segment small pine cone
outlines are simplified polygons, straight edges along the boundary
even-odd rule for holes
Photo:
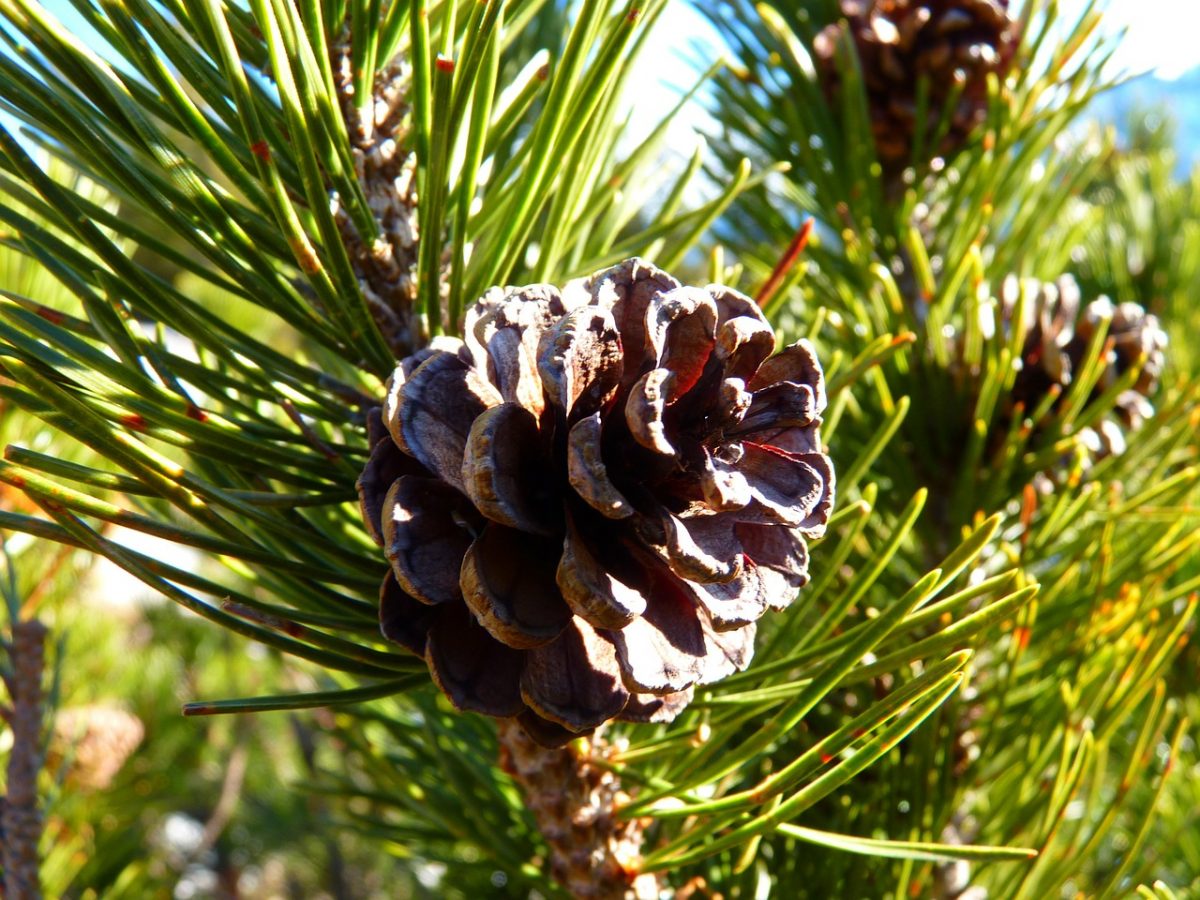
[[[138,717],[122,709],[99,705],[89,705],[60,710],[55,717],[47,761],[48,769],[57,770],[64,764],[68,765],[67,777],[72,785],[84,790],[103,790],[107,788],[144,738],[144,725]]]
[[[1075,330],[1080,311],[1081,293],[1072,275],[1064,275],[1052,282],[1041,282],[1031,278],[1024,282],[1027,294],[1024,310],[1024,340],[1021,357],[1021,366],[1014,383],[1011,396],[1012,402],[1022,404],[1027,412],[1033,410],[1055,384],[1065,393],[1070,384],[1077,359],[1068,349],[1074,346]],[[1000,299],[1000,309],[1005,338],[1011,331],[1018,304],[1022,282],[1010,275],[1003,283]]]
[[[1136,383],[1116,397],[1114,411],[1121,424],[1104,419],[1080,435],[1093,458],[1119,454],[1125,450],[1124,430],[1137,429],[1155,412],[1149,398],[1157,388],[1165,362],[1166,336],[1155,317],[1133,301],[1115,305],[1105,296],[1082,306],[1080,290],[1073,277],[1065,274],[1052,283],[1026,281],[1025,332],[1021,364],[1012,391],[1012,403],[1020,403],[1027,412],[1036,407],[1056,384],[1064,395],[1085,358],[1089,344],[1100,321],[1110,319],[1100,377],[1087,402],[1094,402],[1123,374],[1140,363],[1142,367]],[[1000,298],[1001,317],[1006,333],[1011,327],[1021,284],[1012,276],[1005,281]]]
[[[1110,321],[1106,339],[1111,342],[1103,373],[1095,389],[1095,395],[1105,390],[1124,373],[1141,363],[1142,367],[1137,380],[1132,387],[1119,395],[1116,402],[1118,416],[1127,428],[1138,428],[1154,411],[1147,399],[1157,388],[1165,363],[1165,352],[1168,340],[1156,317],[1134,302],[1113,303],[1106,296],[1089,303],[1075,329],[1075,337],[1070,350],[1081,360],[1098,323],[1107,317]]]
[[[640,260],[631,260],[560,290],[548,285],[491,290],[466,314],[465,341],[442,339],[399,364],[373,428],[373,453],[358,483],[365,524],[392,564],[380,592],[383,635],[424,657],[435,681],[457,708],[519,719],[531,736],[548,745],[562,744],[610,720],[669,721],[689,702],[693,689],[746,667],[752,654],[755,623],[768,607],[785,608],[808,578],[806,538],[822,535],[832,505],[835,474],[818,438],[826,387],[811,345],[802,340],[776,354],[774,333],[753,301],[724,287],[691,288]]]
[[[835,54],[838,41],[848,28],[860,61],[879,161],[889,181],[908,167],[919,132],[929,157],[950,158],[965,144],[974,130],[986,120],[988,98],[987,79],[991,73],[1003,78],[1012,64],[1019,38],[1018,23],[1008,15],[1008,0],[841,0],[844,21],[825,27],[814,41],[814,57],[824,90],[832,103],[838,104],[841,80]],[[950,114],[948,130],[938,147],[929,147],[955,86],[963,88]],[[926,122],[917,122],[917,87],[920,76],[927,76],[929,92]]]

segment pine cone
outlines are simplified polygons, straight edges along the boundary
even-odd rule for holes
[[[1111,343],[1103,373],[1094,391],[1094,396],[1107,389],[1122,375],[1145,359],[1137,381],[1116,399],[1117,413],[1126,428],[1138,428],[1154,411],[1147,399],[1157,388],[1165,364],[1166,334],[1159,325],[1156,317],[1134,302],[1115,304],[1107,297],[1101,297],[1088,305],[1075,329],[1076,336],[1070,349],[1081,361],[1098,323],[1105,318],[1111,319],[1106,337]]]
[[[825,27],[814,40],[814,57],[825,93],[832,104],[840,103],[841,80],[836,59],[836,45],[847,28],[860,60],[877,153],[886,178],[892,180],[909,165],[918,132],[929,156],[953,157],[987,116],[987,78],[992,72],[1003,79],[1012,63],[1019,37],[1017,24],[1008,14],[1008,0],[841,0],[844,21]],[[930,147],[945,108],[957,84],[963,88],[949,116],[949,128],[937,147]],[[927,76],[929,95],[925,122],[917,122],[917,87],[920,76]]]
[[[1027,294],[1024,310],[1024,339],[1021,355],[1021,367],[1015,379],[1011,395],[1012,402],[1022,404],[1027,412],[1033,410],[1053,386],[1058,385],[1064,393],[1070,385],[1078,356],[1067,349],[1077,347],[1074,330],[1079,318],[1081,299],[1079,287],[1071,275],[1063,275],[1052,283],[1029,279],[1024,283]],[[1005,341],[1011,332],[1022,283],[1013,275],[1004,280],[999,301]]]
[[[88,705],[60,710],[56,715],[47,756],[47,767],[58,775],[65,775],[74,787],[89,791],[106,790],[145,737],[144,723],[136,716],[119,708],[101,705]],[[65,763],[70,767],[65,774],[61,770]]]
[[[424,657],[437,684],[457,708],[517,719],[539,743],[559,745],[610,720],[669,721],[688,703],[694,688],[746,667],[752,655],[755,622],[768,607],[785,608],[808,578],[806,538],[822,535],[832,505],[834,478],[830,460],[820,450],[819,416],[825,405],[823,372],[805,340],[774,354],[775,336],[754,302],[724,287],[690,288],[640,260],[631,260],[560,290],[548,285],[492,290],[467,313],[464,341],[443,338],[399,364],[373,428],[373,452],[358,483],[365,524],[392,564],[380,592],[383,635]]]
[[[1065,274],[1051,284],[1032,280],[1026,284],[1025,329],[1021,366],[1014,383],[1011,400],[1031,412],[1056,384],[1064,396],[1085,357],[1096,327],[1104,318],[1110,321],[1100,377],[1087,402],[1092,403],[1125,372],[1142,362],[1142,369],[1135,384],[1116,398],[1113,411],[1126,430],[1138,429],[1155,411],[1148,398],[1156,391],[1165,361],[1166,336],[1155,317],[1133,301],[1115,305],[1104,295],[1081,308],[1081,293],[1073,277]],[[1121,426],[1110,420],[1102,420],[1093,429],[1083,431],[1082,438],[1094,457],[1100,457],[1123,452],[1125,444]],[[1012,276],[1005,281],[1000,297],[1003,326],[1009,330],[1016,307],[1021,284]]]

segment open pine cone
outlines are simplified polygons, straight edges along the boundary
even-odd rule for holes
[[[1049,283],[1032,280],[1026,283],[1025,330],[1021,364],[1012,391],[1012,402],[1021,404],[1027,412],[1036,408],[1054,384],[1061,388],[1060,403],[1085,358],[1089,344],[1101,320],[1110,320],[1100,376],[1087,401],[1093,403],[1123,374],[1141,362],[1142,366],[1136,382],[1115,398],[1113,411],[1120,423],[1103,419],[1082,437],[1095,457],[1123,452],[1125,444],[1122,428],[1133,431],[1155,412],[1149,398],[1156,390],[1165,362],[1167,336],[1155,317],[1134,301],[1115,304],[1105,295],[1081,306],[1081,291],[1069,273]],[[1000,297],[1002,322],[1007,332],[1015,314],[1020,286],[1016,277],[1006,279]]]
[[[541,744],[559,745],[610,720],[669,721],[689,702],[693,688],[744,668],[751,659],[756,621],[768,607],[785,608],[808,578],[806,538],[822,535],[833,501],[834,473],[818,436],[825,401],[824,377],[810,345],[803,340],[775,354],[775,334],[752,300],[724,287],[686,288],[667,274],[635,258],[560,290],[548,285],[491,290],[466,314],[465,341],[444,338],[399,364],[372,430],[373,453],[358,482],[365,525],[392,563],[380,593],[382,634],[425,658],[434,680],[457,708],[516,719]]]
[[[842,0],[841,8],[845,21],[825,27],[814,41],[814,56],[824,89],[831,102],[837,103],[842,81],[836,59],[836,47],[844,28],[848,28],[860,61],[878,157],[886,177],[893,178],[910,164],[917,133],[921,135],[928,156],[952,157],[987,116],[987,75],[1004,76],[1012,62],[1018,42],[1018,24],[1009,16],[1007,0]],[[949,114],[948,127],[938,146],[930,146],[948,102],[960,85],[962,90]],[[918,79],[926,76],[929,94],[925,122],[917,122]]]
[[[1128,301],[1116,305],[1107,297],[1102,296],[1088,305],[1075,328],[1075,339],[1070,349],[1081,361],[1099,321],[1107,317],[1110,321],[1106,338],[1112,342],[1105,358],[1106,365],[1093,393],[1098,394],[1111,386],[1114,381],[1144,359],[1141,370],[1133,386],[1119,395],[1116,402],[1118,415],[1127,428],[1139,427],[1154,412],[1147,399],[1157,388],[1165,363],[1165,351],[1168,339],[1157,318],[1137,303]]]
[[[1077,346],[1075,331],[1081,308],[1081,292],[1074,278],[1065,274],[1053,282],[1044,282],[1033,279],[1026,280],[1027,297],[1024,308],[1024,339],[1021,355],[1021,366],[1015,379],[1011,395],[1012,403],[1021,403],[1026,411],[1032,411],[1055,384],[1065,393],[1072,380],[1075,362],[1069,349]],[[1004,279],[999,299],[1003,334],[1005,341],[1013,331],[1013,320],[1016,315],[1021,283],[1014,275]]]

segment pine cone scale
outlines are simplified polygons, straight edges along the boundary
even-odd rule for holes
[[[685,588],[692,598],[708,617],[717,632],[733,631],[751,626],[763,615],[769,604],[767,586],[756,566],[744,566],[742,572],[730,582],[707,584],[685,581]]]
[[[487,341],[487,364],[505,402],[515,403],[526,409],[536,417],[540,417],[545,407],[545,403],[541,380],[538,370],[536,346],[531,346],[525,337],[525,330],[513,326],[496,330]],[[530,333],[536,335],[536,330]]]
[[[767,445],[759,445],[746,441],[741,444],[742,454],[735,465],[717,461],[720,466],[736,465],[736,473],[745,478],[751,502],[742,509],[733,510],[728,513],[735,521],[797,527],[806,522],[820,507],[823,497],[828,495],[827,486],[819,471],[802,458]]]
[[[589,547],[589,543],[577,530],[573,516],[568,516],[568,525],[562,553],[556,573],[556,580],[564,598],[575,614],[598,628],[621,629],[644,613],[647,605],[645,597],[637,590],[618,579],[598,560]]]
[[[438,607],[436,620],[428,632],[425,657],[434,681],[455,707],[461,710],[478,712],[497,717],[517,716],[525,707],[519,686],[528,654],[499,642],[480,624],[463,603],[452,603]]]
[[[625,419],[631,435],[641,446],[662,457],[673,458],[678,451],[667,437],[666,414],[668,399],[674,392],[675,375],[670,369],[656,368],[647,373],[631,388],[625,407]]]
[[[402,438],[402,448],[444,481],[461,491],[465,488],[462,476],[464,453],[472,425],[480,414],[504,401],[499,392],[457,353],[437,350],[414,370],[401,389],[396,411],[400,419],[392,431]]]
[[[471,534],[460,526],[461,521],[478,521],[479,517],[459,493],[447,485],[429,477],[405,475],[395,481],[382,504],[388,513],[382,522],[385,552],[398,584],[417,600],[433,605],[457,601],[461,596],[459,585],[459,568],[471,542]]]
[[[751,437],[763,430],[784,428],[805,428],[812,425],[817,415],[816,400],[811,388],[807,385],[790,382],[780,382],[753,394],[753,399],[744,412],[731,427],[726,428],[726,434]]]
[[[561,503],[545,489],[542,474],[548,469],[537,421],[532,413],[518,403],[504,402],[479,414],[472,425],[462,457],[462,477],[466,493],[479,512],[492,521],[533,534],[551,536],[561,533]]]
[[[708,293],[694,288],[682,287],[653,299],[646,315],[649,347],[654,354],[658,371],[668,371],[673,377],[664,384],[667,388],[666,403],[673,404],[697,384],[715,347],[717,316],[716,304]]]
[[[400,585],[390,570],[381,585],[379,602],[381,634],[387,639],[403,647],[419,657],[426,658],[428,633],[437,619],[438,608],[421,602],[410,595]]]
[[[681,287],[681,283],[666,273],[644,264],[639,260],[631,260],[598,275],[592,289],[594,300],[598,305],[609,306],[622,336],[625,359],[621,387],[627,389],[643,374],[653,357],[649,347],[647,318],[650,306],[656,295]]]
[[[775,335],[768,324],[743,315],[723,322],[718,332],[715,350],[724,365],[724,379],[739,379],[743,381],[754,373],[775,350]]]
[[[731,461],[716,458],[707,452],[700,464],[700,489],[705,502],[712,508],[722,512],[744,509],[751,504],[752,498],[749,485],[745,477]]]
[[[665,590],[654,594],[654,602],[648,605],[646,612],[613,635],[625,683],[631,691],[659,695],[679,692],[701,681],[705,671],[706,648],[701,620],[689,598],[680,591]]]
[[[383,530],[384,509],[391,509],[386,498],[389,489],[403,476],[410,474],[428,474],[412,458],[397,452],[390,442],[385,442],[381,439],[375,442],[367,463],[356,485],[360,503],[360,511],[368,532],[378,546],[385,546],[386,540]]]
[[[573,617],[557,585],[553,561],[558,551],[556,542],[528,535],[516,530],[492,523],[487,525],[463,556],[459,579],[464,599],[479,621],[495,639],[513,648],[528,649],[549,643],[560,635]]]
[[[603,426],[600,413],[596,412],[578,421],[572,426],[568,436],[567,458],[568,468],[568,482],[576,494],[593,509],[610,519],[623,519],[633,515],[633,507],[609,478],[607,467],[603,459],[601,439]]]
[[[794,531],[746,523],[738,523],[735,527],[735,532],[745,553],[760,567],[766,567],[783,575],[788,581],[789,585],[798,590],[808,581],[808,549],[801,535]]]
[[[708,627],[704,628],[706,650],[704,659],[705,663],[705,670],[698,683],[702,685],[712,683],[744,669],[748,666],[753,656],[756,624],[752,624],[744,628],[725,631],[719,631]]]
[[[618,715],[628,703],[629,693],[622,680],[622,669],[617,658],[618,651],[611,632],[596,629],[578,616],[555,642],[529,652],[521,680],[521,694],[526,704],[538,715],[575,733],[591,730]]]
[[[624,369],[624,360],[620,336],[611,312],[593,307],[578,307],[565,316],[544,336],[538,356],[538,372],[547,395],[571,422],[601,410],[616,393]]]
[[[704,583],[725,583],[733,580],[741,573],[743,564],[740,546],[733,534],[733,521],[727,517],[719,515],[683,520],[663,509],[661,513],[665,542],[663,555],[673,572],[686,579]]]

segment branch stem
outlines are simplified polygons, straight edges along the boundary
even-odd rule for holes
[[[520,786],[538,827],[551,849],[551,872],[556,881],[576,900],[649,900],[660,896],[660,881],[654,874],[640,874],[641,848],[647,819],[620,820],[616,810],[629,800],[615,774],[602,765],[617,749],[597,734],[558,749],[548,749],[534,742],[514,720],[501,720],[498,727],[502,766]]]
[[[2,810],[3,842],[4,896],[9,900],[41,900],[38,848],[42,830],[42,816],[38,805],[37,780],[41,762],[43,696],[42,679],[44,670],[47,627],[34,618],[13,624],[10,651],[12,669],[11,690],[13,743],[7,769],[7,793]]]

